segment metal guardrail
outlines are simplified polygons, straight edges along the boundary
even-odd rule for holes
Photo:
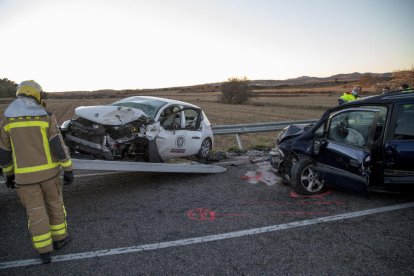
[[[240,136],[242,134],[248,133],[265,132],[282,130],[284,128],[292,124],[308,124],[315,123],[318,121],[315,119],[311,120],[286,121],[276,122],[261,123],[249,124],[225,125],[213,126],[213,135],[226,135],[235,134],[238,143],[239,149],[243,149],[243,145]]]
[[[285,121],[277,122],[259,123],[249,124],[227,125],[223,125],[213,126],[213,135],[217,135],[240,134],[247,133],[263,132],[281,130],[287,126],[294,124],[309,124],[317,122],[317,120],[299,120],[297,121]]]
[[[113,171],[140,172],[157,172],[180,173],[218,173],[225,172],[226,168],[217,165],[213,165],[196,163],[155,163],[137,162],[119,161],[97,160],[92,160],[72,159],[74,169],[84,170]]]

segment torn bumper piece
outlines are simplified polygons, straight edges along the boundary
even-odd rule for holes
[[[73,142],[77,143],[77,147],[87,152],[103,155],[102,156],[107,159],[111,160],[115,159],[110,149],[107,147],[103,145],[85,140],[85,139],[78,138],[68,134],[66,134],[66,139]]]

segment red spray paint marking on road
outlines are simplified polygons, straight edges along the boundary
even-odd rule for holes
[[[216,212],[206,208],[195,208],[197,209],[189,210],[187,213],[187,217],[193,220],[197,220],[204,221],[208,220],[212,221],[216,219]]]
[[[295,192],[290,192],[290,197],[293,198],[299,198],[303,199],[308,198],[313,198],[326,199],[323,197],[332,193],[332,190],[329,190],[325,192],[320,194],[314,195],[300,195]]]
[[[210,209],[206,208],[197,208],[195,209],[189,210],[187,213],[187,217],[191,219],[191,220],[208,221],[214,221],[218,218],[225,217],[225,216],[232,217],[241,217],[250,216],[247,214],[224,214],[218,213]]]
[[[333,201],[327,200],[323,200],[319,201],[302,201],[298,203],[299,206],[303,206],[318,205],[343,205],[346,203],[342,200],[331,200]]]
[[[329,190],[321,194],[313,195],[300,195],[295,192],[290,192],[290,196],[291,198],[302,199],[319,199],[316,201],[302,201],[297,204],[301,206],[307,205],[305,206],[312,205],[343,205],[346,203],[342,200],[328,200],[324,197],[331,194],[333,190]]]
[[[341,205],[346,203],[342,200],[327,200],[325,197],[333,193],[331,189],[321,194],[315,195],[300,195],[295,192],[290,192],[289,197],[298,200],[288,201],[247,201],[242,203],[242,205],[252,206],[267,205],[285,206],[291,208],[297,206],[318,206]],[[215,221],[215,220],[226,216],[231,217],[242,217],[251,216],[251,214],[221,214],[207,208],[195,208],[187,212],[187,217],[192,220],[205,221]],[[276,211],[271,214],[277,216],[279,215],[298,216],[325,215],[331,214],[329,212],[319,211],[291,211]],[[245,179],[252,183],[257,183],[263,175],[262,172],[250,172],[240,178]]]

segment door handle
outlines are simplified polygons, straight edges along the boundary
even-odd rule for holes
[[[195,136],[193,136],[192,139],[201,139],[201,137]]]

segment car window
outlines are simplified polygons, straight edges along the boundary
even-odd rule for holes
[[[378,143],[382,136],[383,138],[383,133],[385,129],[385,124],[387,117],[388,111],[388,107],[386,106],[379,106],[375,105],[377,106],[361,106],[361,108],[366,108],[378,110],[380,111],[378,115],[374,137],[373,139],[374,143]]]
[[[153,99],[147,99],[137,96],[120,100],[109,105],[117,106],[130,107],[139,109],[143,111],[146,115],[152,119],[154,119],[157,113],[160,109],[163,106],[167,104],[167,102]]]
[[[315,138],[322,138],[324,135],[324,130],[325,124],[322,124],[319,128],[315,130],[314,135]]]
[[[184,112],[185,122],[185,129],[192,130],[196,130],[197,122],[200,115],[200,112],[196,110],[192,109],[187,109],[182,112]]]
[[[180,128],[181,122],[180,107],[178,106],[169,106],[164,109],[160,115],[159,121],[161,126],[169,130],[176,129]]]
[[[201,117],[202,116],[200,121],[202,121],[208,126],[212,125],[211,124],[204,112],[203,110],[201,113]]]
[[[403,104],[399,106],[399,108],[394,136],[395,141],[396,140],[414,140],[414,105],[412,104]]]
[[[330,125],[328,132],[328,139],[337,142],[360,148],[364,148],[368,139],[371,126],[375,117],[375,111],[354,111],[344,112],[338,114],[331,118]]]
[[[382,125],[380,126],[384,126],[387,117],[388,111],[388,107],[386,106],[382,106],[374,105],[376,106],[371,105],[369,106],[361,106],[358,108],[363,108],[379,110],[380,111],[378,116],[377,125],[377,126]]]

